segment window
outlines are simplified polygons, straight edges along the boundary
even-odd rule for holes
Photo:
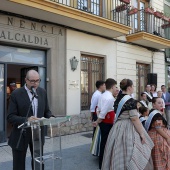
[[[78,0],[78,9],[80,9],[87,12],[91,13],[95,15],[101,16],[102,14],[102,7],[101,9],[102,5],[102,0]]]
[[[144,10],[147,6],[148,8],[148,4],[147,0],[133,0],[132,3],[133,6],[139,10],[138,13],[134,14],[133,18],[132,19],[132,23],[134,19],[134,24],[133,28],[134,26],[134,30],[135,32],[142,31],[147,31],[145,30],[146,26],[146,20]]]
[[[84,55],[82,55],[81,58],[81,110],[87,110],[90,108],[91,98],[93,93],[96,89],[95,84],[97,80],[104,80],[104,58],[100,57],[96,57]]]
[[[45,53],[44,51],[28,49],[14,47],[4,46],[0,45],[0,62],[6,62],[21,63],[41,65],[45,65]]]
[[[138,63],[136,63],[136,72],[137,70],[136,75],[136,99],[140,100],[140,94],[145,91],[145,87],[147,83],[147,74],[150,73],[150,65],[146,64]]]
[[[165,50],[165,54],[166,62],[170,63],[170,48],[166,49]]]

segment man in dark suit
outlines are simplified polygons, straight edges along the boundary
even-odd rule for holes
[[[19,88],[12,92],[9,105],[7,118],[8,122],[12,124],[13,128],[11,134],[9,138],[8,144],[11,146],[13,155],[13,170],[25,170],[25,162],[26,154],[28,146],[29,146],[31,153],[32,157],[33,155],[33,148],[32,141],[31,128],[26,128],[22,136],[18,148],[17,145],[20,135],[21,129],[18,128],[18,124],[19,125],[23,124],[26,118],[26,115],[29,108],[30,102],[33,96],[31,92],[31,87],[33,86],[36,90],[36,92],[38,96],[38,98],[34,98],[33,103],[32,101],[32,106],[28,115],[28,117],[26,121],[31,121],[39,119],[43,117],[48,118],[52,116],[51,112],[49,108],[46,91],[42,88],[38,87],[40,82],[40,77],[38,73],[34,70],[30,70],[29,72],[28,70],[25,80],[26,84],[23,87]],[[33,162],[32,165],[33,167]]]
[[[161,87],[162,93],[163,91],[162,96],[163,101],[164,99],[165,105],[165,113],[168,125],[168,128],[170,128],[170,94],[166,91],[166,87],[167,86],[163,85]]]

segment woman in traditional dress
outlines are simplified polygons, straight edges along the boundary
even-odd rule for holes
[[[114,124],[109,134],[107,142],[105,149],[103,162],[102,166],[102,170],[145,170],[143,169],[149,170],[153,170],[153,167],[151,159],[151,151],[154,145],[152,141],[140,122],[137,111],[137,101],[130,97],[130,94],[132,94],[134,89],[132,80],[127,79],[123,79],[120,83],[120,87],[122,90],[122,94],[120,94],[115,102],[114,107],[116,114],[116,119]]]
[[[163,106],[161,98],[155,97],[157,98],[153,98],[152,104],[153,102],[153,109],[152,109],[146,122],[145,121],[145,126],[146,130],[154,143],[154,147],[152,151],[152,157],[154,166],[154,170],[170,170],[170,132],[167,128],[167,123],[162,114],[160,111],[161,110]]]

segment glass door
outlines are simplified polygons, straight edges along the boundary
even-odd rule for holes
[[[7,115],[7,111],[10,99],[10,96],[13,90],[14,89],[10,88],[11,84],[15,83],[17,87],[18,88],[19,88],[24,85],[25,81],[25,76],[26,72],[30,69],[34,69],[38,71],[40,75],[41,80],[40,85],[40,87],[45,88],[46,88],[46,56],[46,52],[41,50],[30,49],[24,48],[7,46],[3,45],[0,45],[0,143],[5,142],[7,137],[9,137],[12,127],[12,125],[8,123],[6,119]]]
[[[4,71],[4,64],[0,64],[0,143],[4,142],[6,141],[5,128],[5,99],[4,101],[6,91],[5,86],[5,80],[4,76],[5,78]]]

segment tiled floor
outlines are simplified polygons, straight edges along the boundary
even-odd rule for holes
[[[91,134],[88,134],[92,132],[85,132],[83,133],[79,133],[71,135],[63,136],[61,137],[62,151],[62,155],[63,159],[62,164],[62,170],[87,170],[89,169],[94,170],[98,169],[98,158],[91,155],[89,149],[90,151],[91,137],[90,139]],[[0,170],[12,170],[12,157],[11,148],[8,146],[2,146],[4,147],[0,147]],[[48,153],[53,149],[59,148],[59,145],[55,145],[55,147],[51,149],[51,139],[46,139],[45,145],[44,148],[44,153]],[[28,149],[27,155],[26,166],[26,170],[31,170],[30,163],[30,153]],[[59,141],[59,137],[54,140]],[[45,170],[47,169],[48,170],[48,166]]]

